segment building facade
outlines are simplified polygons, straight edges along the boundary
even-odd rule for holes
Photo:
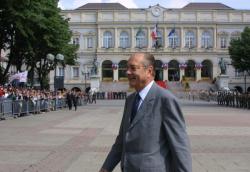
[[[170,82],[175,81],[180,81],[184,78],[191,81],[199,81],[201,80],[210,82],[216,78],[221,72],[219,62],[223,59],[227,65],[226,74],[233,78],[238,74],[230,64],[230,60],[228,52],[228,47],[231,39],[237,39],[245,27],[250,25],[250,10],[236,10],[220,3],[191,3],[184,7],[179,9],[167,9],[158,4],[147,8],[129,9],[118,3],[89,3],[73,10],[65,10],[61,12],[63,16],[70,19],[69,21],[70,27],[73,33],[72,43],[79,45],[78,56],[78,60],[75,66],[58,67],[57,71],[65,76],[64,84],[66,89],[78,88],[82,90],[89,84],[91,76],[96,76],[102,83],[107,82],[127,82],[126,75],[126,71],[127,61],[130,55],[135,52],[149,52],[153,54],[157,60],[156,67],[156,80],[161,80]],[[54,78],[52,71],[49,77]],[[49,82],[53,87],[53,79]]]

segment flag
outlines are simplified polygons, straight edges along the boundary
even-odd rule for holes
[[[9,79],[10,84],[12,81],[17,80],[19,82],[27,82],[27,79],[28,71],[26,71],[12,75]]]
[[[153,40],[157,40],[157,27],[158,27],[156,23],[155,26],[151,34],[151,36]]]
[[[24,72],[19,73],[20,78],[20,82],[27,82],[28,71],[24,71]]]
[[[175,32],[175,28],[172,28],[168,35],[169,38],[172,34],[176,33]]]
[[[15,80],[20,80],[20,76],[18,72],[17,74],[15,74],[11,76],[10,75],[9,81],[10,83]]]

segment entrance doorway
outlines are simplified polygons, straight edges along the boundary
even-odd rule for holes
[[[160,60],[156,60],[155,69],[155,81],[163,81],[163,71],[162,64],[163,64]]]
[[[180,80],[180,76],[179,69],[180,71],[179,66],[179,62],[175,60],[171,60],[168,64],[168,80],[171,81],[178,81]]]

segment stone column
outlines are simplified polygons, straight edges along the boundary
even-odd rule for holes
[[[218,28],[214,27],[213,32],[213,38],[214,46],[213,46],[216,51],[217,47],[217,29]]]
[[[135,41],[134,28],[131,28],[131,48],[135,48]]]
[[[202,80],[201,79],[201,69],[200,68],[196,68],[196,81]]]
[[[147,46],[149,50],[152,46],[151,32],[150,27],[148,27],[147,30],[148,33],[147,36],[148,34],[147,38],[148,42],[147,40],[148,43],[148,46]]]
[[[185,40],[184,29],[185,28],[181,27],[181,33],[180,37],[181,41],[180,39],[181,45],[180,44],[181,48],[181,49],[185,47]]]
[[[113,71],[113,81],[118,81],[118,68],[114,70]]]
[[[80,34],[79,37],[79,48],[80,50],[84,49],[84,44],[85,46],[83,34]]]
[[[100,28],[98,28],[98,33],[96,34],[98,34],[97,47],[100,48],[101,48],[102,43],[101,34]]]
[[[178,81],[182,81],[182,76],[185,76],[185,68],[180,68],[180,80]]]
[[[164,39],[164,48],[167,48],[168,46],[168,37],[167,30],[168,29],[164,28],[164,35],[163,33]]]
[[[115,43],[114,48],[118,48],[118,43],[119,37],[117,31],[118,33],[117,28],[115,28],[115,32],[114,36],[115,34],[114,40],[115,38],[114,43]]]
[[[163,69],[163,79],[164,81],[168,81],[168,69]]]
[[[200,49],[201,47],[201,39],[200,32],[200,28],[197,27],[197,38],[196,36],[197,44],[197,49]]]

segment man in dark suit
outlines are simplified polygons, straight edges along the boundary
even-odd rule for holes
[[[70,111],[72,108],[72,95],[71,91],[67,91],[66,98],[66,100]]]
[[[167,90],[158,86],[154,81],[155,69],[154,65],[155,61],[154,56],[148,53],[134,53],[128,61],[127,73],[130,86],[135,88],[136,92],[132,94],[126,99],[123,116],[120,128],[119,133],[100,171],[98,172],[111,172],[120,161],[122,172],[192,172],[192,166],[189,140],[186,131],[185,121],[179,105],[175,97]]]

